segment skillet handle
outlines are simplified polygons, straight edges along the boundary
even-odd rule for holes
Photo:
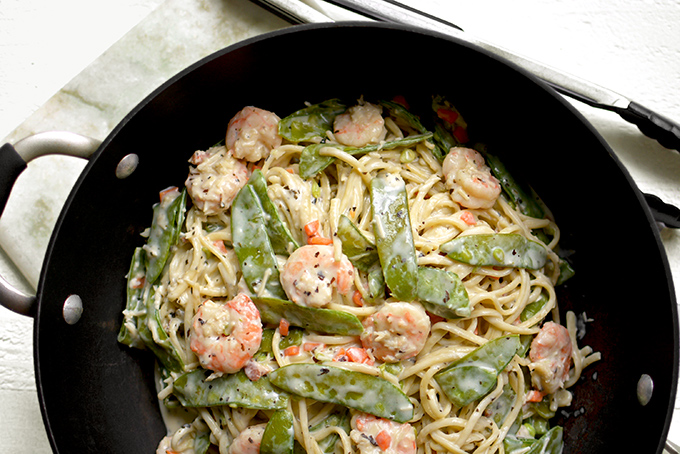
[[[14,184],[21,173],[27,167],[27,163],[38,157],[53,154],[60,154],[88,159],[99,147],[100,141],[73,133],[58,131],[52,131],[35,134],[19,141],[14,145],[4,144],[0,149],[0,195],[0,216],[4,210]],[[15,288],[0,275],[0,305],[22,315],[35,316],[36,295],[28,295]]]

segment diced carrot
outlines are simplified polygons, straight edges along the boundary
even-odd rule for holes
[[[321,343],[313,342],[304,342],[302,346],[303,351],[308,352],[310,352],[317,348],[321,347],[325,344]]]
[[[357,289],[352,296],[352,300],[356,306],[363,307],[365,303],[363,298],[361,294]]]
[[[286,171],[292,174],[294,174],[294,172],[292,168],[287,168]]]
[[[375,440],[382,451],[385,451],[390,447],[391,443],[391,437],[387,431],[383,430],[377,434],[375,438]]]
[[[348,356],[347,358],[346,352],[344,348],[340,348],[333,358],[333,361],[339,361],[341,362],[348,361]]]
[[[348,358],[351,362],[367,364],[371,365],[373,362],[367,352],[363,348],[355,347],[349,347],[346,352]]]
[[[307,236],[310,237],[315,236],[318,234],[319,226],[319,221],[320,220],[316,219],[312,221],[311,221],[304,226],[304,230]]]
[[[453,134],[453,136],[461,143],[467,143],[469,139],[465,128],[458,126],[454,129]]]
[[[279,323],[279,331],[282,337],[283,335],[284,337],[288,335],[289,331],[290,324],[286,319],[282,318]]]
[[[470,212],[466,210],[465,210],[461,212],[460,218],[468,225],[475,225],[476,221],[474,215]]]
[[[289,346],[291,347],[287,347],[284,351],[284,355],[287,356],[295,356],[299,354],[300,352],[300,347],[298,346]]]
[[[539,402],[543,400],[544,394],[537,390],[532,390],[527,393],[526,400],[528,402]]]
[[[167,196],[175,192],[178,192],[178,188],[175,186],[171,186],[173,187],[169,187],[159,193],[159,196],[161,201]]]
[[[223,240],[219,240],[214,242],[213,241],[213,245],[222,253],[226,255],[228,252]]]
[[[403,95],[397,95],[393,97],[392,101],[401,105],[408,110],[410,106]]]
[[[455,122],[459,115],[458,113],[452,110],[448,109],[441,108],[437,110],[437,116],[448,123],[452,124]]]
[[[333,243],[333,240],[329,238],[325,238],[320,236],[312,236],[308,238],[308,244],[313,245],[329,245]]]

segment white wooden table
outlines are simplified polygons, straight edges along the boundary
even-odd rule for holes
[[[0,138],[12,142],[38,130],[64,128],[103,139],[125,112],[171,75],[214,49],[288,24],[244,0],[64,0],[57,2],[46,0],[0,1]],[[615,90],[680,122],[680,0],[595,0],[467,0],[409,0],[405,2],[455,23],[473,34]],[[0,224],[0,273],[25,291],[33,292],[49,234],[60,207],[83,164],[60,158],[42,163],[35,161],[21,178]],[[17,454],[50,453],[40,414],[34,380],[32,350],[32,320],[0,308],[0,451]],[[576,104],[610,144],[643,191],[656,194],[680,207],[680,154],[662,148],[615,115]],[[680,286],[680,232],[666,229],[661,235],[672,269],[676,291]],[[680,444],[680,411],[677,404],[669,439]],[[118,63],[129,80],[111,80],[109,66]],[[111,90],[101,91],[102,86],[123,88],[119,97],[111,99]]]

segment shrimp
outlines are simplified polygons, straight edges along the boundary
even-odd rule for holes
[[[262,325],[259,311],[248,295],[240,293],[233,299],[225,303],[220,303],[208,300],[200,305],[193,319],[190,337],[190,348],[198,357],[202,367],[218,372],[230,374],[235,373],[243,368],[259,348],[262,337]]]
[[[257,424],[259,425],[250,426],[241,432],[239,434],[231,443],[228,450],[228,454],[259,454],[260,450],[260,446],[267,423]]]
[[[442,169],[446,185],[452,192],[452,199],[463,206],[472,209],[493,207],[501,191],[500,183],[491,173],[490,167],[486,166],[483,157],[476,150],[460,147],[450,149],[443,162]]]
[[[371,143],[376,144],[385,139],[387,132],[385,126],[385,122],[381,114],[382,110],[379,106],[369,103],[365,103],[351,107],[344,113],[337,116],[334,121],[334,135],[337,141],[342,144],[355,147],[362,147]]]
[[[229,122],[226,135],[226,145],[235,157],[252,162],[256,162],[269,156],[272,149],[279,147],[282,143],[282,138],[278,133],[278,125],[280,118],[274,113],[255,107],[247,106],[235,115]]]
[[[363,320],[364,330],[361,335],[362,346],[377,359],[384,362],[395,362],[414,357],[421,351],[424,346],[430,331],[430,319],[422,306],[416,302],[387,302],[380,309]]]
[[[206,151],[196,151],[189,162],[197,167],[190,167],[190,172],[185,184],[195,206],[208,215],[214,215],[228,210],[241,188],[247,183],[249,176],[248,169],[244,163],[236,159],[223,147],[213,147]]]
[[[349,295],[353,288],[354,274],[354,267],[347,257],[342,253],[339,261],[335,261],[333,245],[305,245],[295,250],[289,257],[284,265],[280,278],[282,286],[291,301],[301,306],[314,307],[324,307],[332,301],[334,288],[341,295]]]
[[[550,394],[557,391],[569,377],[570,364],[573,351],[571,338],[567,329],[563,326],[553,322],[547,322],[543,326],[536,337],[532,340],[529,356],[532,362],[528,365],[532,376],[532,383],[543,393]]]
[[[357,446],[360,454],[378,454],[382,453],[391,454],[416,454],[416,441],[415,430],[409,423],[398,423],[387,419],[379,418],[366,413],[356,413],[351,420],[351,428],[350,437]]]

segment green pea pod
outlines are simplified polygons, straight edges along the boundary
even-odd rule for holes
[[[370,189],[373,212],[373,227],[375,234],[378,253],[386,284],[395,298],[408,302],[413,301],[417,295],[418,268],[408,206],[405,184],[402,178],[397,174],[380,174],[372,180]]]
[[[548,301],[549,297],[546,292],[542,292],[540,296],[533,302],[527,305],[522,312],[519,319],[523,322],[529,319],[538,313],[545,305]]]
[[[267,193],[267,184],[262,172],[258,169],[253,172],[247,184],[252,186],[266,215],[267,222],[265,224],[271,244],[276,254],[289,255],[293,250],[297,249],[299,245],[292,235],[290,231],[282,221],[276,208]]]
[[[360,148],[326,143],[313,144],[305,147],[301,153],[299,165],[300,176],[305,179],[313,177],[322,171],[332,163],[334,162],[335,158],[331,156],[322,156],[320,153],[321,149],[328,147],[337,149],[351,155],[356,156],[379,150],[388,150],[400,147],[407,147],[432,138],[432,133],[414,135],[380,144],[368,145]]]
[[[153,219],[145,249],[147,256],[146,280],[151,284],[155,283],[162,271],[170,255],[171,248],[179,242],[179,237],[184,220],[186,205],[186,190],[181,190],[174,199],[169,195],[165,196],[160,203],[154,205],[153,212]]]
[[[321,422],[310,429],[311,433],[333,426],[339,426],[345,430],[345,432],[349,433],[351,429],[348,411],[342,411],[340,412],[333,413],[326,418]],[[335,452],[335,447],[340,437],[337,433],[332,433],[318,442],[319,447],[325,454],[331,454]]]
[[[346,111],[346,106],[337,99],[331,99],[299,110],[280,120],[278,125],[279,135],[289,141],[296,143],[309,140],[315,137],[325,137],[327,131],[332,130],[335,117]]]
[[[226,375],[207,381],[210,372],[203,369],[198,369],[179,376],[174,383],[174,393],[184,407],[206,407],[226,405],[233,407],[239,407],[252,409],[273,410],[286,408],[289,400],[288,394],[272,386],[267,376],[263,377],[256,381],[251,381],[242,370],[235,374]]]
[[[508,415],[511,411],[516,399],[517,395],[516,393],[509,383],[506,383],[500,396],[499,396],[486,408],[485,415],[491,416],[491,418],[499,428],[503,424]]]
[[[561,454],[563,450],[563,428],[559,426],[555,426],[542,436],[531,448],[526,454]]]
[[[440,248],[450,259],[477,266],[491,266],[539,269],[545,266],[547,259],[547,250],[542,244],[528,239],[518,234],[480,234],[474,235],[460,236],[443,244]]]
[[[196,434],[194,441],[194,454],[206,454],[211,445],[210,438],[210,431],[201,432]]]
[[[284,349],[291,346],[299,346],[302,344],[304,329],[295,327],[290,327],[287,335],[282,337],[278,347]]]
[[[427,133],[428,131],[421,121],[419,117],[413,114],[401,104],[393,101],[388,101],[382,100],[378,103],[388,111],[389,115],[393,117],[398,125],[410,128],[421,134]]]
[[[471,313],[470,301],[466,290],[457,274],[442,269],[429,267],[418,267],[418,273],[417,294],[420,301],[427,310],[432,313],[448,319],[464,317],[468,317]]]
[[[357,317],[350,313],[326,309],[301,306],[283,299],[253,297],[253,301],[259,309],[262,321],[266,323],[278,324],[282,318],[286,320],[292,325],[315,331],[329,334],[348,335],[360,335],[363,331],[363,326]]]
[[[144,344],[138,334],[138,327],[146,317],[146,304],[145,295],[148,288],[145,281],[145,272],[146,252],[141,248],[136,248],[134,251],[127,277],[126,298],[126,307],[124,315],[124,319],[118,334],[117,340],[121,343],[136,348],[144,348]]]
[[[385,294],[385,280],[379,260],[369,269],[367,277],[368,281],[368,293],[364,298],[367,303],[372,304],[378,299],[384,298]]]
[[[305,364],[291,364],[275,370],[269,376],[273,384],[293,394],[323,402],[335,403],[380,417],[394,420],[398,422],[405,422],[411,419],[414,413],[414,407],[410,400],[397,386],[382,378],[362,373],[324,365],[303,363]]]
[[[351,430],[348,412],[344,408],[342,411],[333,413],[331,414],[322,421],[309,429],[312,434],[318,431],[334,426],[339,426],[348,434]],[[317,442],[319,447],[324,454],[332,454],[335,452],[335,448],[340,438],[337,433],[331,433],[331,434],[322,439]],[[294,454],[302,454],[306,452],[302,446],[296,441],[294,445]]]
[[[368,294],[364,296],[365,302],[371,304],[378,298],[384,297],[384,288],[385,284],[377,250],[375,245],[364,236],[356,225],[345,215],[341,215],[338,224],[337,234],[342,243],[343,252],[353,264],[358,269],[367,273],[368,281]]]
[[[488,152],[481,145],[478,149],[483,155],[487,164],[491,170],[493,174],[499,181],[504,192],[512,203],[518,208],[520,212],[528,216],[540,219],[545,218],[545,213],[540,204],[526,192],[517,182],[498,157]]]
[[[139,322],[138,331],[140,337],[148,349],[152,351],[157,358],[164,367],[173,372],[181,372],[185,369],[183,363],[179,355],[170,341],[169,337],[163,328],[158,309],[155,304],[155,287],[151,287],[146,298],[147,303],[146,308],[147,317]]]
[[[499,373],[505,369],[520,347],[519,336],[515,335],[500,337],[490,341],[436,373],[434,377],[448,398],[458,407],[462,407],[485,396],[496,386]]]
[[[435,149],[433,151],[433,155],[440,161],[438,162],[443,162],[444,158],[451,148],[457,147],[459,144],[447,130],[441,125],[437,124],[434,131],[433,136],[433,141],[435,145]]]
[[[338,222],[337,235],[341,241],[343,253],[347,256],[354,266],[363,271],[368,272],[371,267],[379,260],[378,253],[374,244],[367,239],[361,232],[357,226],[345,215],[341,215]]]
[[[556,285],[561,285],[566,281],[571,278],[576,274],[573,268],[570,263],[569,263],[564,259],[560,259],[559,265],[560,269],[560,274],[556,283]]]
[[[276,256],[267,232],[267,218],[254,188],[250,185],[245,185],[239,192],[231,207],[232,219],[232,236],[233,246],[240,264],[244,279],[250,290],[253,294],[259,294],[261,286],[265,285],[266,294],[279,298],[286,298],[285,293],[280,283]]]
[[[532,438],[517,437],[513,435],[507,435],[503,441],[504,449],[506,454],[526,454],[537,441],[536,439]]]
[[[268,355],[273,353],[272,346],[273,341],[273,337],[275,330],[271,328],[266,328],[268,329],[263,329],[261,341],[260,346],[257,352],[255,353],[254,358],[258,358],[257,359],[265,357]]]
[[[266,426],[262,439],[259,452],[261,454],[293,454],[294,437],[293,414],[285,408],[274,412]]]

